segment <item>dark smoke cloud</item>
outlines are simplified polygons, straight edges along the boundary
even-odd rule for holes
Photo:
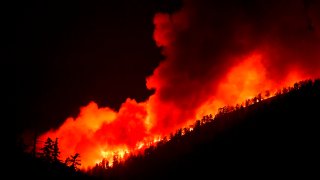
[[[319,54],[320,46],[320,3],[315,1],[291,0],[280,1],[276,0],[224,1],[195,1],[185,0],[182,9],[174,14],[157,14],[154,21],[156,27],[154,36],[158,46],[162,47],[166,60],[155,70],[154,75],[148,78],[148,87],[156,89],[156,96],[161,102],[156,111],[162,111],[161,106],[176,106],[176,111],[158,113],[157,128],[171,124],[181,124],[185,119],[195,114],[197,109],[217,88],[220,81],[233,66],[238,63],[240,57],[254,51],[258,51],[264,54],[263,64],[267,70],[267,78],[276,82],[283,80],[292,69],[297,69],[307,76],[319,76],[320,64]],[[170,117],[178,117],[175,123]]]
[[[191,123],[197,118],[210,113],[214,114],[218,108],[227,105],[234,105],[257,94],[265,89],[283,87],[288,85],[287,81],[292,80],[296,81],[303,77],[315,77],[320,75],[319,52],[320,43],[319,2],[295,0],[289,1],[225,1],[190,1],[186,0],[180,10],[174,13],[157,13],[154,19],[155,28],[154,38],[158,46],[162,47],[162,53],[166,57],[154,71],[152,76],[147,78],[147,88],[155,89],[155,93],[144,102],[129,99],[121,105],[119,112],[106,107],[100,107],[93,102],[81,108],[79,115],[75,118],[68,118],[60,128],[48,132],[42,135],[40,139],[60,137],[61,157],[68,157],[68,153],[72,154],[78,152],[83,155],[82,162],[84,166],[92,165],[104,158],[111,160],[114,152],[118,152],[121,158],[127,152],[145,147],[148,141],[157,139]],[[287,76],[296,71],[304,74],[288,80]]]

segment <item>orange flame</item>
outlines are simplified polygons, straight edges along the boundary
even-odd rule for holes
[[[191,80],[187,86],[185,82],[180,82],[181,77],[186,75],[177,73],[179,77],[170,74],[166,68],[176,65],[173,62],[175,57],[173,53],[175,49],[174,42],[175,34],[188,28],[189,25],[185,17],[184,10],[170,16],[165,14],[157,14],[154,19],[155,27],[154,39],[159,46],[166,47],[163,53],[168,57],[154,71],[153,75],[147,79],[147,87],[156,89],[155,93],[146,102],[137,102],[133,99],[128,99],[122,105],[118,112],[107,107],[99,107],[95,102],[91,102],[86,106],[80,108],[80,112],[78,116],[74,118],[70,117],[57,129],[46,132],[40,138],[44,141],[47,137],[58,138],[61,151],[61,160],[72,154],[80,153],[81,157],[82,167],[86,167],[91,166],[105,158],[112,164],[112,157],[116,154],[121,159],[125,159],[126,155],[134,152],[141,151],[146,147],[158,142],[163,137],[181,127],[186,127],[195,120],[209,114],[216,114],[218,108],[228,105],[233,105],[244,102],[246,99],[255,97],[259,93],[263,93],[267,90],[273,92],[280,88],[289,86],[296,82],[310,77],[307,72],[303,72],[297,67],[292,67],[287,74],[285,71],[282,78],[270,78],[267,67],[270,67],[266,64],[270,59],[269,52],[265,50],[253,50],[240,57],[231,57],[237,60],[226,61],[229,62],[237,62],[227,67],[227,71],[222,71],[219,76],[214,76],[214,73],[208,75],[213,77],[207,79],[211,80],[217,78],[215,82],[207,82],[203,91],[199,91],[194,97],[190,97],[183,92],[189,88],[201,86],[203,82],[199,82],[196,78]],[[178,106],[172,97],[166,97],[163,92],[168,83],[166,78],[171,78],[169,82],[179,83],[183,89],[177,89],[173,96],[182,94],[179,100],[188,99]]]
[[[81,154],[82,167],[86,167],[91,166],[105,158],[112,164],[112,159],[116,152],[119,158],[123,159],[125,155],[138,150],[144,149],[149,144],[155,143],[161,140],[161,136],[166,135],[169,131],[159,135],[151,131],[155,124],[155,117],[160,115],[161,111],[154,111],[153,102],[157,97],[153,96],[150,97],[149,101],[138,103],[134,100],[130,99],[123,103],[119,111],[117,112],[107,107],[99,107],[96,103],[91,102],[86,106],[81,108],[78,117],[74,118],[68,118],[60,128],[56,130],[52,130],[42,135],[41,139],[45,139],[48,137],[59,138],[61,153],[61,158],[64,159],[70,155],[77,152]],[[203,116],[209,114],[216,114],[218,108],[227,105],[234,105],[254,96],[266,90],[275,90],[282,87],[287,86],[304,78],[298,71],[292,71],[282,83],[277,83],[273,82],[266,77],[265,69],[262,63],[263,55],[257,53],[253,53],[244,58],[227,73],[225,77],[220,83],[218,87],[218,91],[214,94],[205,102],[199,108],[195,117],[189,117],[190,120],[200,119]],[[163,111],[174,111],[176,107],[168,105],[165,109],[160,109]],[[178,127],[174,124],[170,130],[173,131]],[[187,126],[190,121],[185,121],[183,126]],[[174,112],[170,118],[177,118]]]

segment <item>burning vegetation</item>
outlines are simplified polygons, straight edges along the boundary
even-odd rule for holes
[[[287,173],[282,167],[286,167],[288,171],[313,172],[312,162],[319,149],[317,145],[319,121],[317,121],[320,97],[320,79],[299,81],[292,86],[284,87],[271,95],[268,91],[265,96],[258,95],[234,106],[225,106],[219,109],[216,115],[206,115],[189,126],[180,128],[166,136],[139,143],[135,150],[113,152],[111,161],[107,158],[103,158],[94,166],[86,168],[86,174],[76,174],[80,177],[96,177],[124,179],[133,178],[143,179],[158,178],[202,176],[209,177],[217,177],[225,172],[249,175],[254,171],[263,175],[269,175]],[[48,138],[39,155],[48,165],[54,177],[69,175],[65,172],[77,173],[82,157],[77,153],[68,157],[65,162],[61,162],[58,139],[52,140]],[[66,167],[66,172],[62,171],[62,167]]]
[[[112,166],[120,161],[127,159],[129,155],[145,151],[156,144],[168,141],[176,136],[168,137],[169,134],[182,127],[175,136],[185,135],[196,130],[197,126],[213,120],[216,116],[246,107],[278,94],[293,90],[297,87],[286,88],[294,83],[307,78],[315,78],[320,76],[320,20],[319,16],[320,6],[318,2],[313,2],[312,6],[305,1],[300,0],[286,1],[270,1],[266,3],[262,1],[251,1],[247,4],[226,1],[208,4],[203,1],[192,1],[186,0],[181,8],[176,12],[170,14],[164,13],[157,13],[154,18],[154,40],[161,49],[165,58],[155,70],[151,76],[146,78],[146,85],[148,89],[154,89],[155,93],[144,102],[139,102],[129,98],[121,106],[119,110],[114,110],[108,107],[99,107],[97,103],[92,102],[81,108],[77,117],[70,117],[57,129],[53,129],[41,135],[39,139],[43,141],[49,137],[53,139],[58,138],[61,152],[60,157],[64,160],[72,154],[80,153],[82,168],[94,167],[98,162],[103,167]],[[193,121],[204,117],[201,121]]]

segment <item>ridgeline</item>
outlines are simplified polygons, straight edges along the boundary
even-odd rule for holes
[[[319,150],[320,95],[320,79],[296,82],[293,87],[284,88],[274,96],[263,100],[259,96],[246,106],[228,107],[221,108],[215,117],[206,116],[201,120],[197,120],[192,131],[187,128],[179,129],[169,137],[162,140],[156,145],[146,148],[143,155],[130,155],[126,161],[117,161],[111,168],[103,162],[90,169],[86,174],[72,171],[66,168],[52,170],[60,173],[54,173],[37,158],[32,160],[28,158],[23,160],[24,166],[19,168],[23,168],[29,176],[38,176],[37,173],[55,177],[68,177],[114,179],[173,179],[208,178],[249,177],[259,179],[267,177],[272,178],[285,178],[301,176],[305,178],[318,174]],[[43,171],[42,167],[46,167],[46,171]]]

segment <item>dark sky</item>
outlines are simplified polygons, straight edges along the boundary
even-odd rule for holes
[[[146,89],[145,78],[149,76],[162,59],[160,50],[152,39],[154,27],[153,22],[153,17],[156,12],[163,11],[169,12],[179,7],[179,3],[172,1],[152,1],[148,0],[130,1],[120,0],[114,1],[77,1],[71,2],[65,1],[61,2],[53,1],[28,1],[15,5],[13,12],[16,18],[14,20],[15,36],[13,41],[15,90],[14,98],[16,126],[18,131],[28,129],[42,132],[52,127],[56,127],[68,117],[77,115],[80,106],[84,106],[93,100],[101,106],[108,106],[118,110],[121,103],[128,97],[141,101],[146,99],[153,92]]]
[[[9,14],[15,17],[13,23],[15,36],[11,43],[13,48],[14,82],[14,113],[18,130],[30,129],[42,132],[58,126],[68,117],[77,115],[80,107],[94,101],[100,106],[108,106],[116,110],[128,98],[135,98],[138,102],[146,100],[153,92],[146,89],[146,77],[150,76],[157,66],[157,74],[152,77],[154,84],[148,87],[157,88],[157,96],[161,105],[165,108],[167,102],[174,102],[176,108],[187,114],[196,110],[207,98],[212,93],[210,87],[215,87],[220,79],[236,61],[226,60],[230,56],[239,57],[257,49],[268,54],[268,60],[264,62],[268,71],[267,78],[278,82],[290,69],[293,65],[312,75],[319,74],[319,48],[320,2],[313,0],[252,0],[248,1],[234,0],[213,1],[209,0],[184,0],[183,6],[179,0],[98,0],[96,1],[61,1],[28,1],[15,4]],[[154,24],[153,19],[156,12],[166,12],[174,16],[158,16],[158,35],[163,36],[161,40],[172,41],[159,49],[153,39]],[[162,112],[162,108],[154,108],[159,110],[157,116],[165,117],[157,122],[168,124],[173,122]],[[157,65],[165,59],[164,63]]]

